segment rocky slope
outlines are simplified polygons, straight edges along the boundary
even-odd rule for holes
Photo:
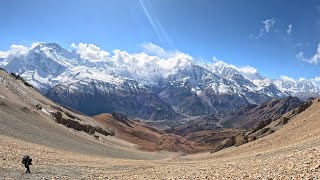
[[[316,102],[320,101],[320,100],[315,100],[315,98],[310,98],[305,102],[301,103],[299,100],[300,105],[293,109],[290,109],[296,105],[292,105],[288,110],[288,102],[292,104],[292,100],[290,97],[283,100],[284,102],[278,104],[277,102],[267,103],[274,106],[277,110],[272,112],[267,113],[267,117],[271,115],[274,118],[268,118],[264,120],[257,115],[256,118],[252,117],[250,119],[251,122],[256,122],[254,126],[250,129],[225,139],[218,144],[218,145],[214,147],[212,153],[220,150],[226,148],[233,146],[238,146],[254,141],[258,139],[274,133],[283,127],[287,124],[293,119],[301,113],[308,109],[312,105],[314,101]],[[286,111],[282,110],[286,108]]]
[[[259,105],[251,105],[243,107],[225,116],[224,119],[225,120],[224,125],[226,127],[236,127],[240,128],[249,129],[263,121],[270,119],[272,120],[277,119],[286,113],[300,106],[303,102],[298,99],[299,98],[289,96],[289,97],[281,99],[273,99],[275,100],[268,101]]]

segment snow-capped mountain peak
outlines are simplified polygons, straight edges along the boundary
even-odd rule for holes
[[[171,116],[175,115],[173,107],[180,113],[191,115],[199,115],[203,113],[225,113],[247,104],[258,104],[273,98],[279,98],[290,95],[304,97],[319,95],[320,90],[312,81],[304,79],[296,80],[286,77],[276,80],[271,80],[260,75],[257,69],[249,66],[239,67],[218,60],[212,64],[208,64],[198,61],[190,55],[179,52],[171,52],[161,57],[149,55],[145,53],[137,53],[131,54],[124,51],[115,50],[112,55],[94,45],[86,44],[73,45],[76,50],[68,50],[55,43],[34,43],[31,47],[13,47],[21,49],[10,52],[8,56],[0,60],[0,66],[10,72],[17,73],[45,94],[60,101],[68,101],[67,105],[81,108],[75,100],[81,96],[83,101],[109,97],[126,101],[130,106],[134,105],[135,111],[130,113],[151,114],[155,111],[159,111],[162,118],[163,112],[155,107],[161,106],[170,112]],[[141,100],[144,95],[151,99],[143,99],[148,110],[142,109],[135,103],[129,101]],[[120,102],[117,107],[122,107]],[[66,98],[64,94],[71,96]],[[131,94],[130,98],[124,98]]]

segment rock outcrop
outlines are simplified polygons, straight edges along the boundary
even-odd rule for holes
[[[229,114],[225,117],[226,121],[224,125],[227,127],[236,127],[243,128],[249,130],[252,128],[259,126],[266,126],[270,121],[270,119],[273,120],[277,119],[286,113],[302,105],[304,103],[295,97],[286,97],[288,98],[281,99],[277,99],[265,102],[260,105],[251,105],[241,108],[234,112]]]
[[[62,124],[67,127],[78,131],[82,131],[92,135],[93,133],[94,135],[96,131],[97,132],[106,136],[110,135],[114,135],[114,134],[98,126],[94,127],[91,125],[87,124],[83,124],[76,120],[73,120],[68,118],[64,118],[62,113],[59,111],[55,111],[57,112],[52,112],[52,114],[55,119],[57,123]]]

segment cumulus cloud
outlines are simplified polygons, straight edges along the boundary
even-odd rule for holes
[[[14,54],[18,56],[25,54],[29,51],[30,48],[22,45],[16,45],[14,44],[10,46],[10,54]]]
[[[166,59],[180,56],[180,57],[184,56],[186,58],[192,58],[191,56],[185,53],[179,52],[181,51],[173,50],[166,50],[159,46],[150,42],[146,42],[148,43],[143,43],[142,46],[143,51],[149,55],[152,55],[157,56],[161,58],[165,58]]]
[[[161,57],[166,57],[168,54],[163,48],[150,42],[146,43],[143,43],[142,46],[143,50],[147,53],[151,55],[155,55]]]
[[[93,44],[80,43],[77,45],[74,43],[72,43],[71,46],[72,48],[76,49],[76,51],[80,56],[81,58],[88,59],[92,61],[100,61],[107,60],[109,55],[111,54],[106,51],[100,49],[100,48]]]
[[[113,66],[107,68],[110,70],[115,74],[122,76],[122,75],[129,78],[138,79],[141,83],[148,82],[148,79],[142,79],[147,77],[152,79],[152,76],[166,76],[174,71],[187,66],[194,62],[192,56],[182,53],[177,53],[173,54],[168,57],[162,57],[154,55],[150,55],[144,52],[136,53],[129,53],[125,51],[117,50],[113,50],[113,56],[108,60],[116,67],[114,72],[112,69]],[[163,49],[159,49],[156,45],[154,48],[158,51],[163,53],[167,53],[167,51]]]
[[[296,56],[297,59],[307,62],[311,64],[318,64],[320,61],[320,44],[319,42],[316,53],[310,58],[307,58],[305,57],[303,52],[299,52]]]
[[[30,47],[28,47],[21,45],[12,44],[10,47],[11,48],[7,51],[0,51],[0,58],[6,58],[11,55],[12,56],[20,56],[27,53],[30,49]]]
[[[288,25],[287,34],[290,35],[292,31],[292,25],[290,24]]]
[[[0,51],[0,58],[6,58],[8,56],[8,52],[4,51]]]
[[[146,69],[143,68],[147,68],[146,67],[153,71],[154,69],[159,70],[171,70],[176,67],[191,61],[193,57],[187,54],[177,51],[166,50],[159,46],[151,43],[144,43],[143,46],[144,52],[138,53],[130,54],[124,51],[119,50],[115,50],[113,51],[114,55],[110,59],[115,62],[119,65],[127,65],[131,67],[135,67],[143,71],[150,71]]]
[[[257,73],[257,69],[253,67],[249,66],[246,66],[242,67],[238,68],[238,69],[246,74],[253,74]]]
[[[286,76],[282,75],[280,78],[287,81],[296,82],[293,78]]]

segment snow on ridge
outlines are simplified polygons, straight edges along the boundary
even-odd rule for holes
[[[38,42],[33,44],[29,47],[18,45],[12,45],[8,51],[4,52],[0,51],[0,56],[7,55],[6,59],[0,61],[0,66],[5,68],[10,62],[12,56],[19,56],[31,58],[37,58],[38,56],[28,56],[29,52],[42,53],[44,67],[38,67],[40,64],[33,64],[34,67],[40,68],[39,71],[30,69],[25,69],[26,67],[14,68],[17,69],[24,69],[24,71],[16,71],[23,77],[32,82],[40,87],[52,87],[61,82],[76,81],[87,78],[93,79],[110,83],[119,86],[129,79],[140,83],[144,86],[154,84],[159,77],[165,78],[186,71],[188,72],[182,75],[191,77],[184,77],[176,76],[181,85],[187,80],[191,81],[193,88],[201,88],[200,83],[209,83],[207,87],[212,87],[218,93],[238,93],[245,89],[250,92],[259,91],[274,85],[283,92],[290,91],[295,92],[310,91],[319,92],[320,78],[311,80],[302,79],[296,80],[283,75],[279,80],[270,80],[260,75],[257,69],[250,66],[239,67],[220,61],[216,61],[210,64],[199,62],[194,58],[188,54],[177,51],[168,51],[161,48],[152,46],[151,50],[158,51],[162,56],[151,55],[144,52],[138,53],[129,53],[125,51],[115,50],[111,53],[107,52],[92,44],[72,44],[73,51],[62,48],[59,44]],[[49,63],[51,60],[61,65],[60,67]],[[30,64],[14,64],[17,66],[29,66]],[[195,92],[200,93],[200,90],[196,89]],[[220,82],[222,80],[228,84]],[[30,63],[29,60],[24,63]],[[55,72],[54,76],[51,72]]]

